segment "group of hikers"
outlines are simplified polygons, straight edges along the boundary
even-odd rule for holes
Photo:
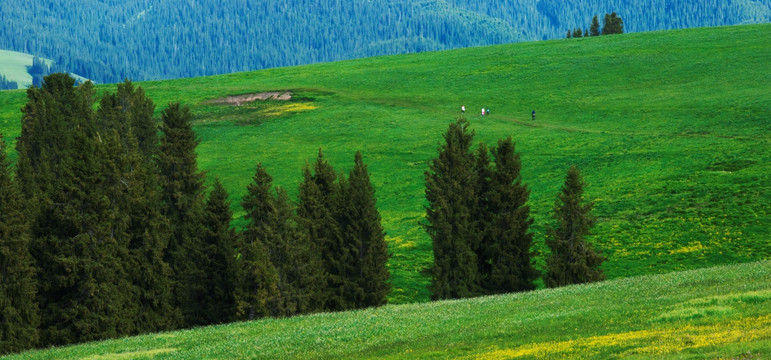
[[[490,114],[490,109],[488,108],[483,107],[481,110],[481,116],[485,116]],[[531,114],[533,122],[534,120],[535,122],[536,114],[535,110],[534,109]],[[464,104],[461,107],[461,113],[464,114],[465,114],[466,109]]]

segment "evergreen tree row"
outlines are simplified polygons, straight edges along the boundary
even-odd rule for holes
[[[105,93],[94,111],[94,88],[90,82],[77,86],[69,75],[57,73],[45,77],[42,86],[27,89],[28,102],[23,108],[22,133],[17,142],[18,160],[14,179],[2,143],[0,148],[0,354],[34,347],[65,344],[269,316],[285,316],[325,310],[343,310],[383,305],[388,291],[387,249],[372,187],[360,153],[356,154],[350,176],[336,175],[320,154],[312,173],[307,165],[299,203],[295,210],[282,188],[272,190],[271,179],[260,164],[242,202],[248,223],[242,232],[231,227],[231,205],[223,185],[216,178],[209,192],[205,184],[205,174],[197,169],[195,149],[199,141],[192,130],[190,110],[174,103],[162,112],[159,140],[153,115],[155,104],[129,81],[119,84],[116,93]]]
[[[18,89],[18,83],[15,81],[8,80],[4,75],[0,74],[0,90],[9,90]]]
[[[528,228],[533,224],[528,204],[529,190],[520,177],[521,160],[510,137],[500,141],[490,150],[483,142],[473,151],[472,146],[474,134],[465,118],[459,118],[443,135],[444,141],[426,173],[426,221],[423,225],[431,238],[434,252],[434,263],[431,269],[432,277],[430,288],[433,299],[463,298],[491,294],[533,290],[539,273],[534,266],[533,238]],[[547,263],[546,284],[551,287],[605,279],[599,267],[603,260],[584,239],[595,222],[590,213],[592,204],[584,204],[582,197],[584,184],[577,169],[573,166],[555,206],[554,214],[557,225],[549,230],[547,244],[551,250]]]
[[[568,29],[566,38],[576,38],[602,35],[623,34],[623,21],[620,16],[617,15],[615,11],[610,14],[605,14],[602,30],[600,27],[597,15],[593,16],[590,28],[587,30],[582,31],[580,27],[575,28],[572,32]]]

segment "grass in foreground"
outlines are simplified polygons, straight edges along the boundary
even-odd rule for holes
[[[586,198],[597,202],[594,213],[599,219],[591,242],[610,259],[602,266],[610,278],[665,272],[771,258],[771,212],[766,199],[771,198],[771,105],[771,24],[764,24],[548,41],[366,59],[201,78],[141,83],[160,110],[176,100],[190,106],[196,117],[195,128],[202,140],[198,150],[200,167],[221,180],[229,192],[237,216],[244,215],[238,204],[258,162],[262,162],[277,183],[295,195],[304,162],[314,159],[320,146],[337,171],[349,171],[356,150],[361,150],[370,171],[391,252],[392,303],[428,301],[428,278],[421,272],[433,262],[431,242],[418,224],[424,216],[424,173],[444,133],[464,104],[478,140],[492,144],[499,138],[512,137],[523,160],[523,181],[530,186],[535,241],[543,252],[543,229],[569,165],[578,165],[588,184]],[[19,133],[19,109],[25,101],[23,91],[0,93],[0,129],[10,145]],[[214,105],[206,102],[223,96],[275,90],[293,90],[296,97],[291,103],[271,102],[237,106]],[[483,118],[478,115],[481,106],[490,107],[492,115]],[[531,110],[537,110],[537,122],[530,121]],[[115,91],[113,84],[98,89]]]
[[[387,358],[531,359],[554,358],[583,359],[720,358],[763,359],[771,355],[771,261],[758,262],[673,273],[613,280],[600,283],[481,298],[410,305],[393,305],[353,312],[321,314],[284,319],[271,319],[100,342],[62,348],[27,352],[7,359],[154,359],[175,358],[189,359],[258,358]]]

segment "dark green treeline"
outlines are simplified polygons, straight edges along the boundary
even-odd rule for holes
[[[511,138],[498,140],[497,146],[490,149],[482,142],[474,151],[472,145],[474,134],[465,118],[459,118],[443,135],[444,141],[425,174],[427,199],[425,228],[431,238],[434,251],[434,263],[430,288],[433,299],[463,298],[481,295],[535,290],[535,281],[540,275],[534,265],[533,236],[528,230],[533,223],[528,204],[529,190],[520,177],[521,162]],[[603,260],[583,241],[593,223],[590,211],[592,205],[581,205],[582,184],[574,166],[569,172],[565,188],[559,198],[560,203],[555,208],[555,224],[547,243],[552,251],[547,261],[549,267],[546,282],[551,287],[599,280],[603,278],[599,266]]]
[[[425,227],[432,240],[435,261],[432,270],[431,290],[435,299],[459,298],[516,291],[533,290],[538,273],[533,266],[531,246],[533,241],[528,229],[532,223],[526,203],[530,193],[520,176],[521,161],[514,151],[514,145],[510,138],[499,141],[497,146],[489,150],[485,144],[480,144],[476,151],[472,150],[474,132],[469,130],[469,123],[462,118],[451,125],[443,136],[445,141],[439,149],[439,156],[433,159],[429,169],[425,174],[427,206]]]
[[[585,184],[577,168],[573,165],[568,171],[562,190],[555,202],[553,215],[556,222],[548,227],[546,244],[552,252],[547,259],[547,273],[544,279],[547,287],[556,287],[579,283],[594,282],[604,280],[605,276],[598,268],[606,258],[597,253],[585,239],[596,220],[591,214],[593,203],[586,203],[583,198]]]
[[[0,354],[41,346],[58,345],[269,316],[285,316],[320,311],[349,309],[383,305],[388,292],[387,249],[372,187],[361,154],[357,152],[350,177],[336,174],[320,155],[312,177],[308,168],[301,189],[309,188],[295,209],[282,188],[271,189],[271,178],[260,165],[242,203],[248,222],[242,232],[233,228],[229,196],[217,178],[207,190],[205,173],[198,171],[195,150],[199,142],[191,128],[191,113],[187,108],[174,103],[162,112],[160,128],[152,117],[156,105],[128,80],[117,87],[117,92],[104,94],[95,111],[95,90],[90,82],[77,86],[68,74],[55,74],[45,77],[42,86],[28,88],[28,103],[23,107],[22,133],[17,142],[18,159],[15,178],[6,158],[4,144],[0,144],[0,314]],[[326,228],[316,227],[315,218]]]

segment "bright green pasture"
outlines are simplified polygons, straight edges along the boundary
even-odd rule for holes
[[[386,306],[381,308],[341,313],[329,313],[283,319],[271,319],[135,337],[25,353],[8,359],[257,359],[339,359],[343,358],[414,359],[456,358],[461,359],[639,359],[666,358],[691,359],[764,359],[771,356],[771,261],[762,261],[674,273],[617,279],[588,285],[454,301]]]
[[[493,146],[498,138],[512,137],[523,160],[522,180],[530,186],[536,248],[543,253],[543,230],[567,169],[573,163],[581,169],[588,184],[585,195],[595,202],[598,221],[591,242],[609,258],[602,266],[610,279],[764,259],[771,255],[771,175],[771,24],[765,24],[547,41],[347,61],[200,78],[141,83],[162,110],[169,102],[179,101],[190,106],[195,114],[195,128],[202,141],[198,148],[200,167],[208,172],[210,181],[217,175],[230,192],[237,217],[243,214],[238,204],[258,162],[262,162],[277,183],[295,195],[302,167],[321,147],[333,166],[343,172],[351,167],[355,151],[361,150],[369,167],[391,252],[392,303],[428,301],[426,268],[432,264],[431,243],[419,224],[424,215],[424,172],[430,159],[435,156],[444,130],[459,115],[462,104],[479,140]],[[268,101],[235,106],[215,105],[206,102],[226,95],[290,89],[296,96],[291,102]],[[18,110],[25,100],[23,92],[0,93],[0,128],[8,139],[18,135]],[[483,106],[491,109],[491,116],[478,115]],[[530,121],[530,111],[537,111],[537,121]]]

